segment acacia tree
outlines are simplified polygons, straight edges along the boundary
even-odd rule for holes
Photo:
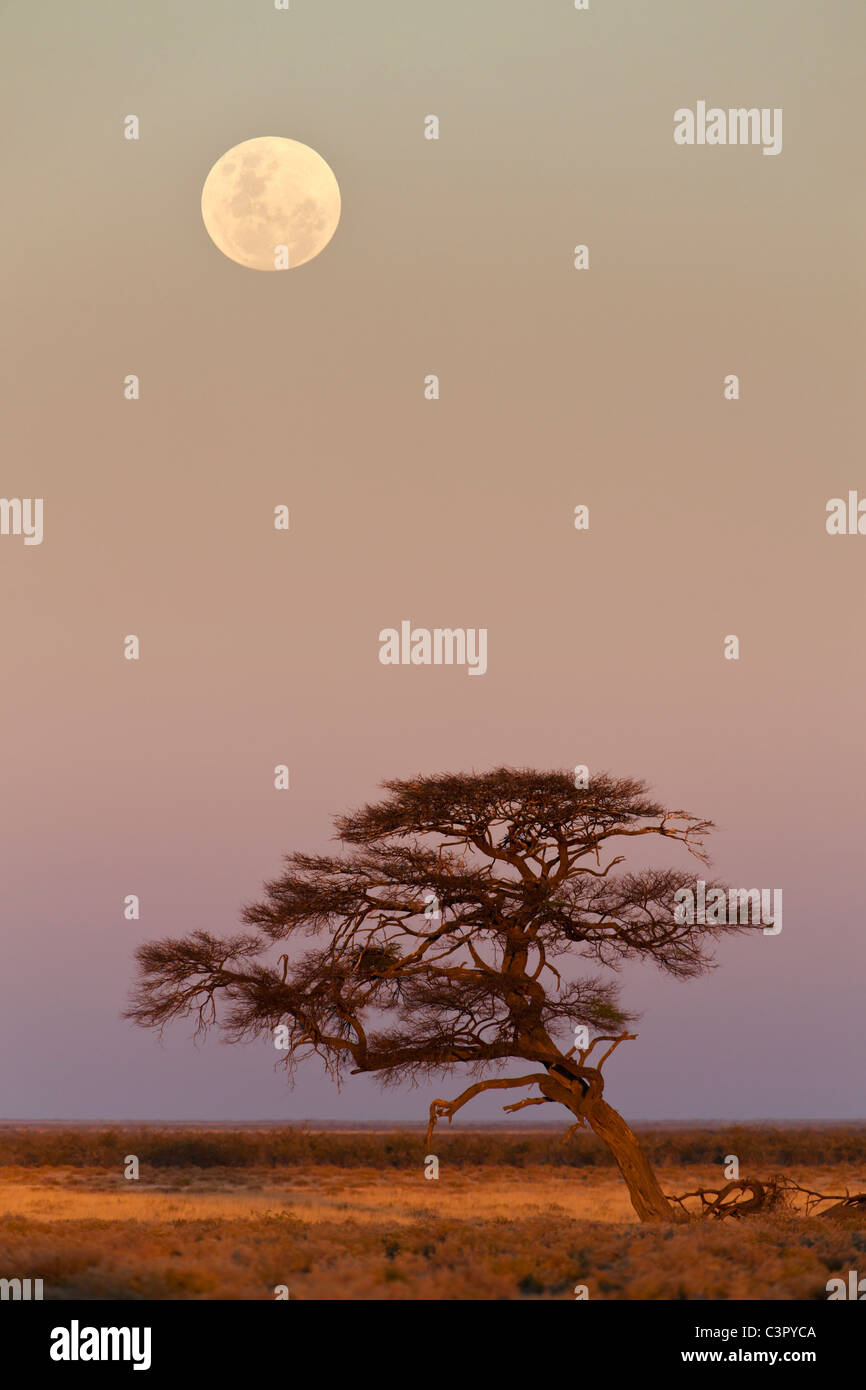
[[[344,1072],[374,1074],[386,1085],[461,1071],[480,1077],[453,1100],[432,1101],[428,1142],[437,1119],[449,1118],[477,1094],[492,1089],[527,1089],[530,1093],[504,1110],[555,1102],[596,1133],[610,1148],[641,1221],[682,1219],[683,1212],[667,1200],[635,1134],[604,1098],[603,1064],[619,1044],[637,1035],[627,1030],[636,1017],[620,1007],[617,984],[596,974],[567,979],[567,968],[577,956],[615,970],[628,958],[647,959],[675,978],[690,978],[708,968],[710,939],[742,927],[677,921],[675,892],[695,883],[688,873],[667,868],[617,872],[629,840],[654,835],[676,841],[706,864],[703,840],[713,823],[657,804],[642,781],[599,774],[588,788],[576,787],[571,774],[502,768],[486,773],[385,781],[386,798],[335,821],[345,852],[337,856],[296,853],[285,856],[286,869],[242,915],[250,931],[222,940],[204,931],[145,944],[137,952],[139,974],[127,1016],[148,1027],[191,1015],[201,1031],[218,1022],[230,1042],[270,1035],[282,1025],[289,1076],[301,1059],[315,1053],[338,1082]],[[276,948],[301,934],[325,937],[311,949],[276,955]],[[496,1075],[513,1060],[529,1063],[533,1070],[517,1075]],[[586,1028],[586,1046],[574,1045],[578,1028]]]

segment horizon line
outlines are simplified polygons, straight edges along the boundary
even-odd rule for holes
[[[407,1128],[426,1130],[427,1120],[378,1118],[374,1119],[287,1119],[281,1118],[235,1119],[184,1118],[139,1119],[127,1116],[123,1117],[72,1118],[68,1117],[0,1117],[0,1127],[14,1125],[110,1125],[165,1126],[252,1127],[261,1126],[293,1128],[318,1126],[334,1129],[381,1128]],[[690,1118],[632,1119],[631,1125],[664,1127],[700,1126],[711,1128],[734,1125],[831,1125],[866,1126],[866,1117],[779,1117],[766,1116],[754,1118]],[[499,1128],[558,1129],[567,1125],[568,1121],[495,1120],[455,1120],[450,1128],[477,1129]]]

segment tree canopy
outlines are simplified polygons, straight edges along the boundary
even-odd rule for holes
[[[744,927],[677,920],[674,894],[695,881],[683,868],[621,870],[629,841],[650,835],[670,839],[707,864],[704,840],[713,823],[684,811],[664,809],[642,781],[600,774],[582,788],[568,772],[502,768],[483,773],[434,775],[384,781],[385,798],[335,820],[341,854],[288,853],[283,874],[264,885],[264,897],[243,909],[244,933],[221,939],[204,930],[143,945],[137,952],[139,975],[128,1016],[149,1027],[192,1015],[200,1029],[217,1022],[229,1040],[243,1040],[285,1030],[285,1062],[290,1071],[304,1058],[317,1053],[332,1077],[369,1072],[387,1085],[462,1069],[487,1077],[454,1102],[434,1101],[430,1125],[484,1088],[535,1085],[543,1094],[508,1108],[557,1100],[616,1147],[610,1116],[632,1134],[602,1099],[601,1060],[590,1066],[589,1053],[602,1040],[617,1046],[635,1018],[620,1005],[617,982],[597,971],[616,969],[628,958],[647,959],[672,976],[689,979],[709,967],[712,938]],[[527,1076],[501,1079],[492,1075],[516,1058],[543,1068]],[[591,963],[594,972],[569,979],[567,967],[579,957]],[[574,1044],[578,1024],[596,1036],[585,1048]]]

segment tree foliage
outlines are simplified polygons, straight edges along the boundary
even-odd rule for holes
[[[152,1027],[192,1014],[201,1028],[218,1021],[232,1040],[268,1035],[280,1023],[289,1029],[288,1066],[316,1052],[334,1077],[351,1069],[394,1083],[460,1068],[483,1070],[516,1058],[540,1064],[566,1063],[576,1023],[608,1036],[634,1020],[619,1004],[616,982],[594,973],[566,979],[562,962],[576,956],[615,970],[627,958],[648,958],[673,977],[686,978],[706,969],[708,939],[733,928],[675,922],[674,893],[695,880],[685,872],[668,868],[621,872],[626,841],[653,834],[677,841],[704,863],[703,839],[712,822],[661,807],[641,781],[600,775],[584,790],[566,773],[501,768],[487,773],[428,776],[385,782],[386,798],[336,820],[341,855],[289,853],[282,875],[265,885],[263,898],[243,909],[247,932],[221,939],[201,929],[184,938],[155,941],[138,949],[139,978],[128,1017]]]

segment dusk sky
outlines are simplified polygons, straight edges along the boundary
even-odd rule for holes
[[[864,845],[864,537],[827,535],[827,501],[866,491],[860,413],[864,318],[862,134],[850,119],[866,24],[855,0],[593,2],[581,13],[568,0],[424,3],[294,0],[286,13],[261,0],[94,0],[73,6],[12,0],[0,9],[6,166],[3,497],[45,499],[43,544],[0,534],[0,619],[4,636],[0,1017],[0,1117],[36,1119],[424,1119],[432,1098],[459,1094],[459,1075],[411,1092],[352,1077],[339,1094],[313,1058],[289,1090],[268,1047],[192,1046],[187,1025],[159,1040],[122,1019],[140,942],[202,928],[228,933],[289,850],[332,850],[332,817],[374,799],[383,778],[501,766],[603,770],[646,779],[664,804],[715,820],[712,872],[735,886],[783,889],[784,931],[733,938],[704,979],[677,984],[645,964],[622,972],[624,1003],[642,1014],[639,1040],[619,1049],[606,1068],[607,1098],[628,1119],[864,1118],[863,997],[866,945],[859,877]],[[201,187],[215,161],[235,144],[265,134],[309,144],[335,172],[343,204],[338,229],[320,255],[283,275],[260,274],[222,256],[201,222]],[[676,146],[673,112],[701,102],[784,111],[783,148]],[[382,666],[378,633],[401,624],[488,629],[487,669]],[[495,1093],[462,1112],[464,1121],[501,1118]],[[141,920],[124,921],[125,895],[140,896]],[[289,765],[291,789],[274,790],[274,765]],[[140,637],[141,660],[124,660],[125,635]],[[276,505],[290,507],[290,531],[273,529]],[[123,398],[127,374],[140,376],[140,400]],[[575,245],[589,246],[589,270],[574,269]],[[123,138],[127,114],[139,116],[140,139]],[[739,636],[740,660],[723,658],[727,635]],[[740,376],[740,399],[723,398],[729,373]],[[589,507],[590,530],[574,529],[576,505]],[[424,399],[427,375],[439,375],[440,399]],[[440,117],[439,140],[424,139],[427,115]]]

